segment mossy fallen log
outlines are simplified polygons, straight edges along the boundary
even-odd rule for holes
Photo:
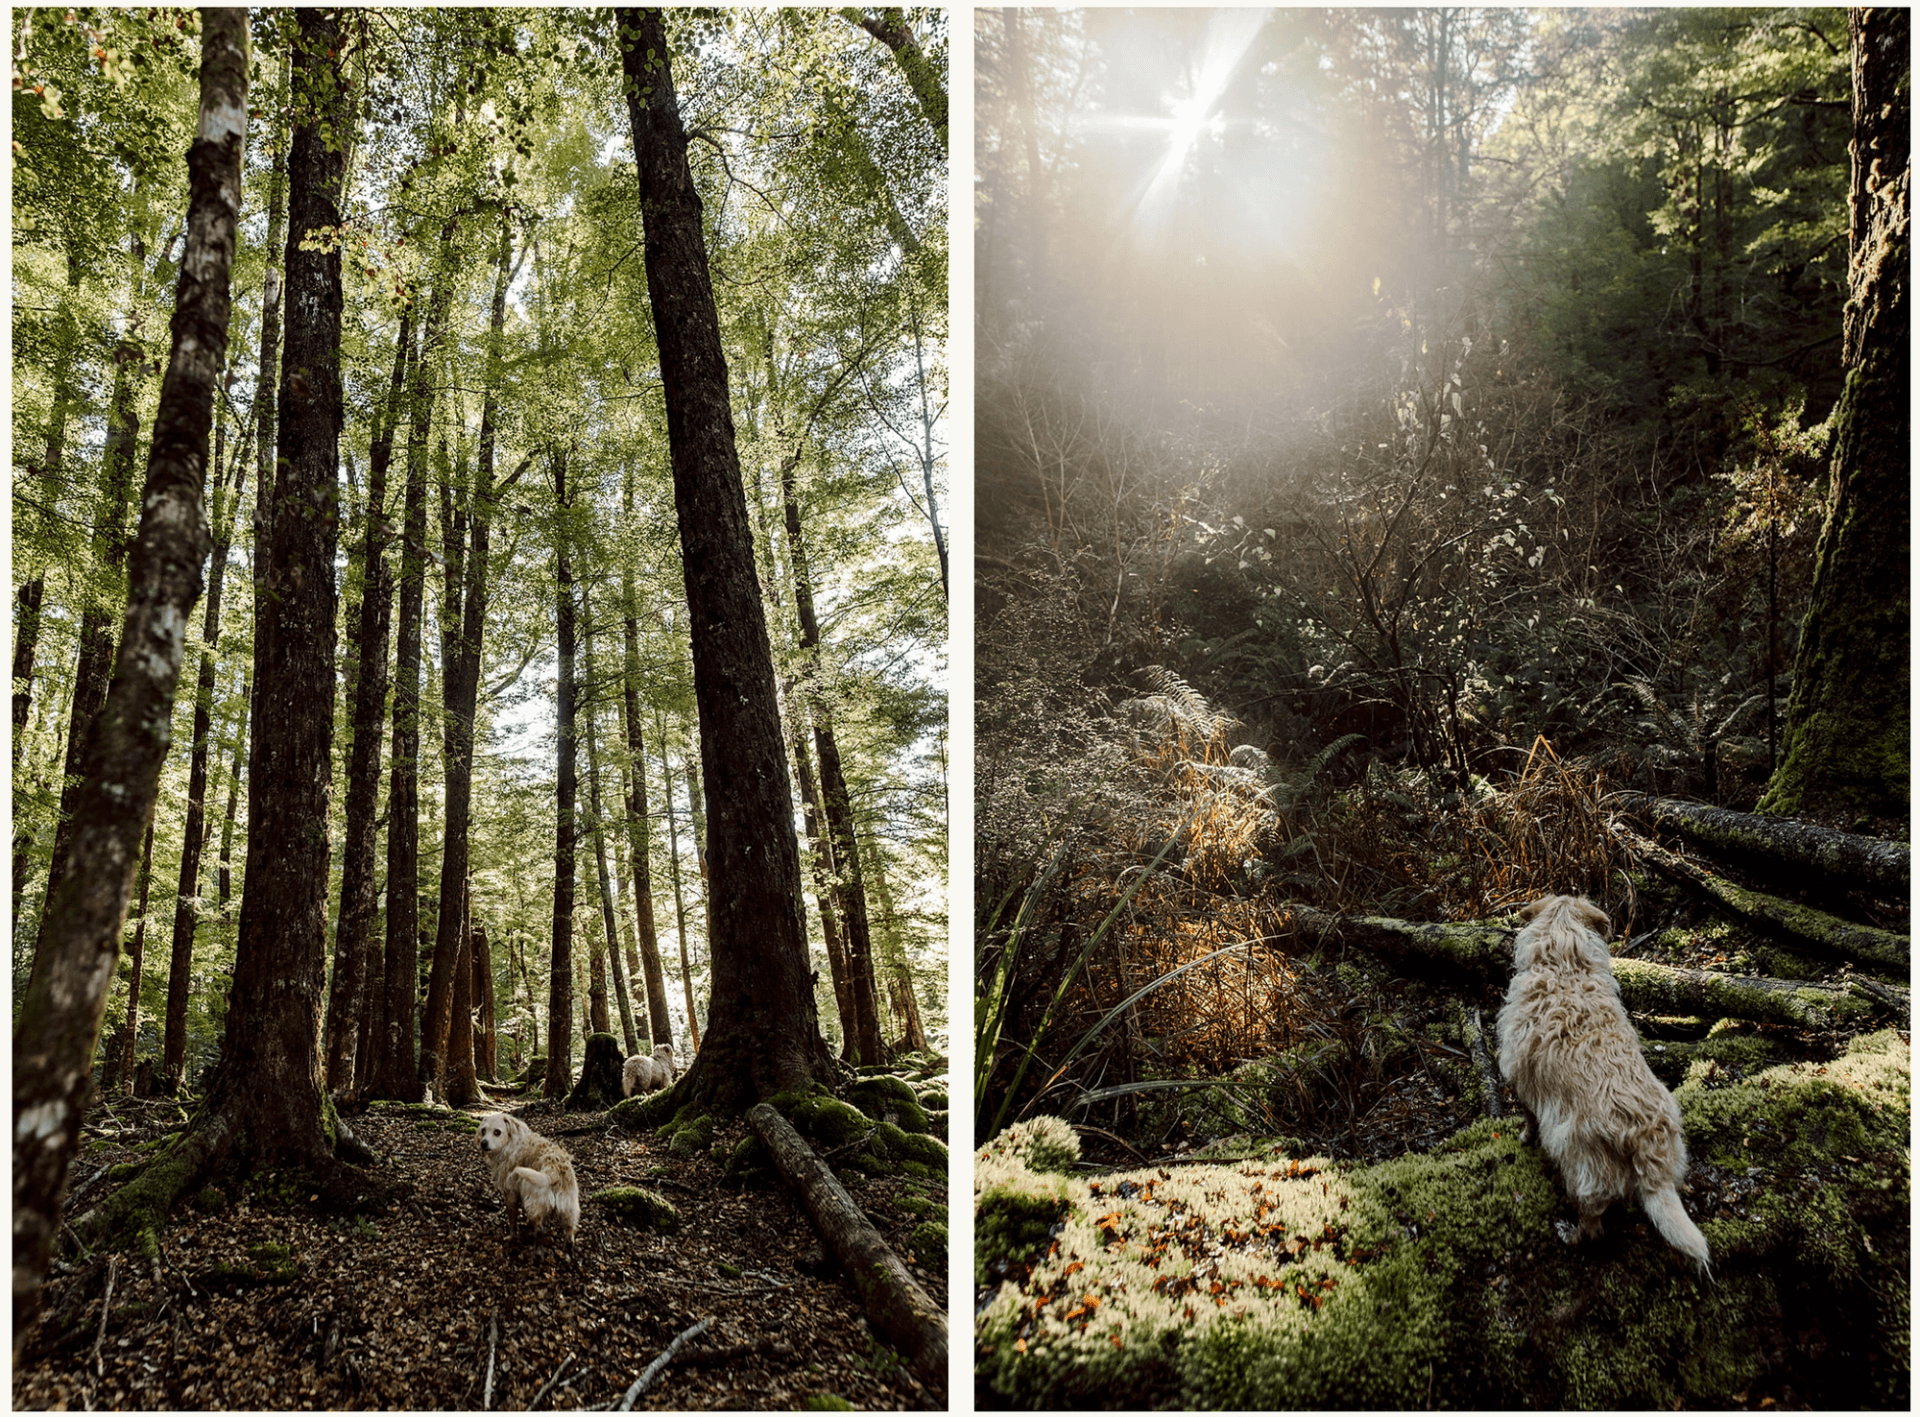
[[[1694,1161],[1684,1202],[1712,1249],[1718,1282],[1704,1282],[1654,1233],[1634,1204],[1614,1207],[1599,1239],[1569,1248],[1554,1228],[1573,1214],[1551,1169],[1510,1118],[1478,1121],[1431,1152],[1365,1166],[1283,1155],[1269,1144],[1247,1160],[1073,1177],[1010,1131],[976,1157],[976,1273],[990,1290],[974,1322],[979,1406],[1139,1408],[1674,1408],[1792,1400],[1817,1407],[1905,1408],[1909,1399],[1909,1046],[1894,1032],[1859,1037],[1833,1062],[1761,1067],[1739,1078],[1701,1058],[1676,1091]]]
[[[870,1321],[883,1339],[900,1350],[927,1389],[945,1399],[949,1343],[946,1315],[909,1273],[900,1259],[853,1201],[833,1173],[771,1104],[762,1102],[749,1109],[746,1118],[785,1180],[795,1189],[815,1227],[861,1295]]]
[[[1910,880],[1908,844],[1847,833],[1802,822],[1742,813],[1634,792],[1618,792],[1610,800],[1611,804],[1656,828],[1672,831],[1719,858],[1742,864],[1764,863],[1807,879],[1817,878],[1904,896]]]
[[[1615,826],[1615,834],[1626,843],[1637,859],[1723,914],[1785,944],[1837,955],[1904,978],[1909,971],[1911,953],[1909,937],[1849,921],[1812,908],[1752,890],[1710,873],[1625,828]]]
[[[1761,977],[1729,975],[1616,957],[1612,969],[1629,1010],[1645,1013],[1697,1013],[1712,1017],[1733,1017],[1819,1029],[1866,1022],[1879,1010],[1875,1000],[1842,987]],[[1512,972],[1512,945],[1518,926],[1492,922],[1412,922],[1380,917],[1340,916],[1297,905],[1289,907],[1294,926],[1317,940],[1358,945],[1410,972],[1452,974],[1504,986]]]

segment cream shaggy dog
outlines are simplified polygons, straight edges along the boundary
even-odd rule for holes
[[[1611,929],[1607,916],[1583,896],[1549,896],[1524,906],[1519,915],[1527,923],[1515,940],[1515,973],[1497,1021],[1500,1069],[1531,1118],[1540,1144],[1557,1165],[1581,1219],[1575,1240],[1599,1234],[1603,1213],[1612,1201],[1636,1196],[1663,1239],[1708,1271],[1709,1251],[1703,1236],[1686,1214],[1676,1192],[1688,1169],[1682,1119],[1675,1100],[1647,1066],[1612,973],[1605,935]]]
[[[674,1077],[673,1047],[671,1043],[661,1043],[654,1046],[652,1056],[636,1055],[627,1059],[623,1069],[622,1081],[624,1097],[633,1097],[636,1093],[659,1090],[671,1085]]]
[[[478,1143],[491,1177],[506,1203],[511,1221],[517,1228],[519,1211],[537,1228],[544,1228],[545,1217],[553,1214],[564,1228],[567,1241],[571,1246],[581,1215],[578,1185],[570,1155],[562,1145],[538,1134],[517,1117],[497,1112],[481,1117]]]

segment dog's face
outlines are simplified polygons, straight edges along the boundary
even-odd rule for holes
[[[479,1148],[483,1154],[489,1155],[507,1150],[522,1141],[529,1130],[524,1122],[505,1113],[489,1113],[481,1119],[478,1140]]]

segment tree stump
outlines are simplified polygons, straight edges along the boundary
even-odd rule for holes
[[[620,1041],[611,1034],[602,1032],[589,1035],[585,1055],[579,1079],[565,1102],[566,1111],[604,1111],[622,1100],[622,1072],[624,1057]]]

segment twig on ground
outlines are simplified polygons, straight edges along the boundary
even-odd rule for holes
[[[708,1349],[701,1349],[685,1354],[679,1361],[683,1368],[714,1366],[753,1356],[768,1356],[778,1358],[792,1358],[796,1352],[792,1345],[770,1338],[762,1338],[755,1342]]]
[[[831,1162],[835,1158],[854,1152],[865,1146],[867,1142],[877,1131],[877,1126],[868,1129],[863,1135],[836,1148],[820,1154],[823,1161]]]
[[[708,1330],[712,1320],[708,1317],[701,1320],[678,1335],[661,1355],[655,1359],[626,1392],[615,1410],[630,1411],[636,1398],[646,1390],[677,1354],[684,1344]]]
[[[554,1374],[549,1379],[538,1391],[530,1402],[525,1410],[532,1411],[545,1396],[549,1390],[555,1386],[574,1354],[570,1351],[561,1361]]]
[[[102,1347],[111,1310],[111,1301],[117,1275],[117,1256],[109,1256],[109,1268],[99,1327],[90,1356],[97,1376],[103,1376],[103,1366]]]
[[[498,1331],[497,1310],[490,1314],[489,1327],[489,1357],[483,1394],[483,1410],[490,1410],[497,1349]]]

